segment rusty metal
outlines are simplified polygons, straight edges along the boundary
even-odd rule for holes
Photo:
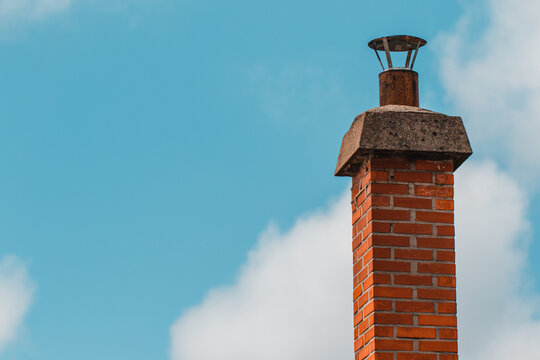
[[[414,71],[407,69],[392,68],[379,73],[379,90],[380,106],[389,105],[403,105],[419,107],[418,74]]]
[[[414,65],[418,49],[426,44],[426,40],[417,37],[405,35],[396,35],[392,36],[383,37],[372,40],[367,45],[374,50],[384,70],[385,70],[379,56],[378,51],[384,51],[387,58],[388,68],[387,70],[394,68],[391,58],[391,52],[399,52],[408,51],[407,56],[406,63],[404,68],[408,69],[412,69]],[[410,63],[410,55],[414,49],[414,53],[412,61]]]

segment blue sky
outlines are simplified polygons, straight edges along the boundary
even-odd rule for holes
[[[535,298],[538,288],[533,279],[540,277],[538,179],[537,143],[526,133],[537,124],[539,74],[517,72],[527,64],[509,65],[511,76],[492,83],[489,70],[498,71],[514,60],[488,41],[502,28],[510,41],[521,34],[520,19],[537,6],[532,1],[505,12],[508,1],[465,2],[389,1],[385,2],[255,1],[89,0],[0,0],[0,220],[0,256],[15,255],[13,268],[4,277],[18,273],[30,305],[21,308],[20,320],[8,329],[14,334],[4,347],[0,340],[0,359],[169,359],[171,346],[170,326],[207,297],[208,290],[236,284],[247,259],[270,223],[286,232],[298,226],[297,217],[318,210],[323,212],[346,191],[350,180],[332,177],[340,141],[356,114],[378,105],[377,80],[379,64],[366,42],[381,35],[410,34],[428,39],[428,46],[421,50],[415,68],[420,74],[420,105],[444,113],[463,115],[475,153],[472,162],[517,191],[514,198],[524,203],[508,216],[522,214],[516,221],[516,245],[527,239],[519,264],[530,264],[520,271],[527,295]],[[506,100],[524,97],[517,110]],[[202,355],[184,356],[186,360],[206,358]]]

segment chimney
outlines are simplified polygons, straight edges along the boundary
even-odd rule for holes
[[[453,173],[472,153],[467,135],[460,117],[450,116],[419,108],[418,95],[418,74],[412,70],[418,49],[427,42],[417,37],[405,36],[390,36],[373,40],[368,44],[376,53],[383,70],[379,75],[380,107],[368,110],[356,117],[342,141],[335,176],[352,176],[352,225],[354,329],[354,344],[355,360],[458,360],[454,240]],[[405,66],[401,68],[393,67],[391,52],[407,51]],[[385,51],[388,68],[384,68],[378,51]]]

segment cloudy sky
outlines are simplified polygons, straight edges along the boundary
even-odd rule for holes
[[[352,359],[352,329],[349,179],[332,177],[341,138],[357,114],[378,105],[378,62],[366,42],[381,35],[408,34],[424,37],[429,44],[420,51],[415,67],[420,74],[420,106],[464,118],[475,154],[456,172],[456,209],[460,350],[461,360],[540,359],[540,219],[540,52],[537,45],[540,38],[540,3],[534,0],[448,1],[378,1],[118,0],[0,0],[0,359],[59,360],[159,359],[168,360],[301,360]]]

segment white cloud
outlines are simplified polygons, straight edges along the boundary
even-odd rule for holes
[[[519,169],[522,175],[530,175],[529,181],[536,180],[540,174],[540,142],[536,139],[540,129],[540,49],[537,45],[540,37],[540,23],[537,18],[540,13],[540,3],[536,0],[525,0],[517,2],[512,0],[490,0],[470,6],[453,31],[438,39],[443,84],[447,90],[449,99],[463,116],[475,146],[481,153],[488,149],[492,156],[500,158],[513,169]],[[478,24],[488,24],[482,29]]]
[[[536,314],[540,309],[539,299],[527,293],[527,286],[531,281],[526,274],[527,255],[529,234],[529,225],[526,219],[526,194],[513,179],[501,171],[491,162],[478,163],[474,161],[466,164],[456,173],[456,241],[458,292],[458,311],[460,339],[460,351],[464,360],[501,360],[510,358],[521,359],[540,358],[540,323],[534,320]]]
[[[303,218],[290,230],[282,234],[272,228],[262,236],[257,246],[250,254],[235,284],[211,290],[202,303],[186,311],[171,328],[172,360],[271,360],[282,360],[352,359],[351,258],[350,239],[351,235],[350,210],[347,193],[337,204],[330,206],[329,210]],[[526,201],[524,193],[512,178],[503,173],[491,162],[468,162],[456,174],[456,208],[460,351],[462,360],[506,360],[510,358],[535,359],[540,357],[540,324],[534,320],[534,314],[540,307],[536,299],[523,291],[528,281],[524,271],[526,261],[528,224],[525,218]]]
[[[0,21],[7,23],[15,23],[21,21],[26,21],[39,20],[51,15],[67,10],[73,0],[0,0]]]
[[[302,359],[319,360],[352,358],[352,253],[350,248],[351,220],[349,196],[344,196],[327,210],[300,219],[291,230],[281,234],[273,225],[261,236],[255,249],[250,252],[235,284],[210,291],[202,303],[184,313],[171,329],[172,343],[172,360],[298,360]]]
[[[34,287],[30,280],[25,267],[15,256],[5,256],[0,263],[0,352],[4,350],[8,344],[16,338],[17,332],[30,305]]]

